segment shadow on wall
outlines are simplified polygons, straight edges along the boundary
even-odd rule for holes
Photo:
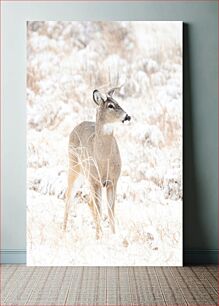
[[[191,76],[190,70],[191,66],[190,59],[190,45],[189,24],[184,23],[183,30],[183,213],[183,227],[184,233],[183,238],[184,260],[184,264],[194,263],[191,255],[198,256],[201,254],[192,254],[191,248],[194,243],[195,237],[200,237],[199,240],[203,241],[208,238],[202,226],[200,205],[197,182],[198,182],[195,160],[195,146],[194,142],[193,119],[193,114],[194,110],[193,108]],[[196,263],[199,264],[199,259],[196,257]],[[200,263],[202,260],[200,257]]]

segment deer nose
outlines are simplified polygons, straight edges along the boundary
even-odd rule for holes
[[[131,119],[131,118],[127,113],[126,115],[122,122],[124,123],[126,121],[130,121]]]
[[[125,120],[130,121],[131,120],[131,116],[130,116],[127,114],[126,113]]]
[[[130,121],[131,119],[131,117],[127,114],[126,114],[124,119],[122,120],[123,124],[125,121]]]

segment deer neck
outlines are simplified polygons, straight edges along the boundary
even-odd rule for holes
[[[100,159],[106,159],[110,157],[112,153],[112,151],[114,140],[112,125],[109,125],[99,118],[98,114],[97,113],[95,132],[94,143],[95,151],[99,158]]]

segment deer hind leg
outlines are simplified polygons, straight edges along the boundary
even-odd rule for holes
[[[92,185],[91,191],[92,191],[90,196],[89,205],[90,208],[92,213],[96,228],[96,239],[99,239],[100,237],[101,229],[100,225],[101,213],[101,195],[102,197],[101,187]]]
[[[63,229],[66,230],[68,218],[71,202],[71,198],[72,190],[74,183],[78,177],[80,173],[80,166],[79,164],[76,156],[70,156],[69,162],[68,179],[68,183],[65,200],[65,205],[64,220]]]
[[[115,233],[115,221],[114,210],[115,202],[116,188],[116,184],[114,184],[112,183],[107,185],[107,191],[106,189],[107,195],[107,199],[108,203],[107,208],[108,206],[108,213],[110,225],[113,233]]]

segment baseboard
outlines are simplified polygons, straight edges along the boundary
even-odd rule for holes
[[[202,250],[186,249],[188,250],[184,250],[184,260],[183,258],[184,265],[213,264],[218,264],[218,250]],[[25,264],[26,262],[26,250],[13,250],[9,249],[11,250],[0,250],[0,263],[3,264]]]
[[[210,264],[218,264],[218,250],[215,249],[215,250],[210,249],[206,250],[186,249],[185,249],[184,252],[184,256],[183,261],[184,265],[189,265]]]
[[[8,250],[0,250],[0,263],[3,264],[25,264],[26,262],[26,250],[10,249],[6,249]]]

